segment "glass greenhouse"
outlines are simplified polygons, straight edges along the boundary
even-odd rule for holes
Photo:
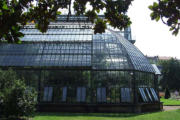
[[[57,21],[50,24],[47,33],[42,33],[35,29],[35,25],[31,23],[21,29],[25,36],[21,38],[22,44],[0,43],[0,65],[2,69],[12,68],[17,71],[17,74],[21,77],[25,79],[28,85],[36,88],[38,92],[38,109],[45,111],[62,111],[110,112],[133,112],[160,109],[160,105],[156,82],[156,77],[154,69],[147,59],[138,48],[126,39],[129,34],[123,34],[126,32],[122,32],[109,28],[102,34],[94,34],[91,23],[86,20],[87,18],[83,16],[79,17],[71,16],[69,21],[66,23],[66,16],[59,16]]]

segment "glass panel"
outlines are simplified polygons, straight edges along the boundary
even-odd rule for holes
[[[136,49],[136,46],[131,43],[122,36],[111,30],[108,30],[118,38],[120,44],[124,47],[128,57],[133,65],[134,69],[137,70],[149,72],[153,72],[153,73],[155,72],[152,66],[149,62],[148,60],[142,53],[137,47]]]
[[[131,102],[131,92],[130,88],[121,88],[121,102],[127,102],[127,103]]]
[[[81,102],[85,102],[86,100],[86,89],[87,88],[83,87],[81,89]]]
[[[103,88],[97,88],[97,102],[106,102],[106,88],[102,87]]]
[[[153,100],[149,91],[148,88],[145,88],[146,91],[151,102],[153,102]]]
[[[48,101],[48,89],[50,88],[46,87],[44,89],[43,101]]]
[[[62,92],[62,102],[65,102],[66,101],[67,93],[67,87],[65,87],[67,86],[63,87]]]
[[[148,100],[143,88],[138,88],[141,96],[144,102],[148,102]]]
[[[78,87],[77,90],[77,102],[85,102],[86,100],[86,88],[84,87]]]
[[[52,102],[52,97],[53,93],[52,95],[53,91],[53,87],[49,87],[48,98],[49,103],[51,100]]]
[[[154,89],[155,88],[150,88],[151,93],[153,96],[155,101],[159,101],[159,99]]]
[[[81,102],[81,87],[78,87],[77,90],[77,102]]]
[[[43,101],[47,102],[51,102],[52,101],[52,97],[53,89],[52,87],[46,87],[45,86],[44,91]]]

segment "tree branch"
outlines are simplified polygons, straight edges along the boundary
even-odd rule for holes
[[[69,18],[71,14],[71,4],[72,0],[70,0],[69,5],[69,9],[67,19],[68,22],[69,20]]]

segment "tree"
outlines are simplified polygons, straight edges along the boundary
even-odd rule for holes
[[[46,32],[48,28],[50,21],[55,21],[57,17],[61,13],[63,9],[67,9],[69,17],[71,14],[71,9],[73,5],[75,15],[84,15],[88,17],[88,20],[95,24],[94,29],[94,33],[103,33],[107,27],[106,28],[106,23],[108,23],[115,28],[122,29],[128,27],[131,23],[130,18],[126,15],[127,11],[133,0],[0,0],[0,42],[3,41],[14,42],[19,43],[22,36],[23,38],[23,34],[20,30],[21,26],[27,25],[29,22],[34,21],[36,28],[42,32]],[[177,35],[180,27],[180,0],[159,0],[153,3],[154,4],[148,7],[152,10],[151,16],[152,20],[158,21],[160,18],[164,24],[170,26],[170,30],[173,31],[173,34]],[[98,18],[98,13],[104,11],[105,19]],[[68,16],[67,20],[70,20]]]
[[[36,28],[40,30],[42,32],[46,32],[47,29],[50,22],[56,20],[57,16],[57,15],[61,14],[61,10],[63,9],[67,9],[69,11],[68,16],[72,15],[71,14],[71,6],[72,2],[73,4],[74,11],[76,15],[83,15],[87,16],[89,20],[93,23],[95,23],[94,30],[95,28],[95,33],[101,33],[105,31],[106,27],[106,23],[108,23],[115,28],[121,29],[125,28],[131,24],[130,19],[126,14],[127,11],[130,5],[133,0],[0,0],[0,41],[16,42],[16,43],[20,42],[19,37],[23,37],[23,33],[20,32],[20,28],[25,25],[34,20]],[[101,11],[102,11],[104,10],[105,19],[103,19],[99,18],[97,14]],[[87,4],[89,5],[91,9],[87,8]]]
[[[10,119],[12,117],[16,120],[20,120],[20,117],[27,117],[32,115],[32,114],[35,110],[36,101],[35,99],[37,94],[35,90],[32,88],[26,86],[23,80],[18,79],[15,72],[11,70],[8,70],[4,71],[0,70],[0,109],[1,115]]]
[[[160,21],[158,20],[161,19],[163,23],[170,27],[170,32],[171,30],[173,34],[176,35],[178,34],[180,27],[180,0],[157,0],[157,2],[154,2],[153,5],[149,6],[150,10],[152,10],[151,17],[152,20]]]
[[[171,97],[170,92],[168,87],[166,87],[165,92],[165,99],[169,99]]]
[[[170,90],[175,90],[180,88],[180,63],[179,61],[175,59],[172,59],[167,61],[162,61],[162,69],[161,74],[162,72],[162,78],[160,82],[160,85],[161,83],[163,89],[166,88],[167,84]]]

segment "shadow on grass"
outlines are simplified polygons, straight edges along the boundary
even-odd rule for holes
[[[41,112],[43,113],[39,112],[41,113],[36,113],[35,116],[40,116],[44,117],[42,116],[47,117],[45,116],[52,117],[119,117],[117,118],[121,117],[124,118],[129,117],[133,117],[141,115],[154,113],[155,112],[147,113],[142,113],[138,114],[134,113],[49,113]]]

